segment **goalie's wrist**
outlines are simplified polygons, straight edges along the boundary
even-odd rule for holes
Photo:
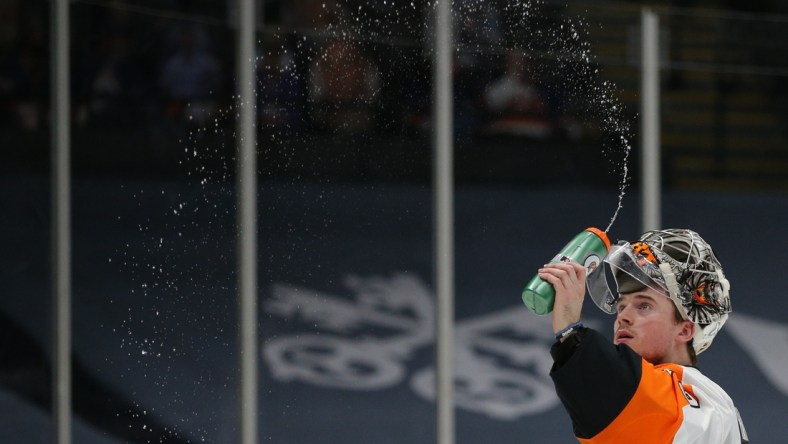
[[[562,342],[572,335],[577,333],[579,329],[583,327],[583,324],[580,322],[574,322],[565,327],[559,331],[555,332],[555,337],[556,341]]]

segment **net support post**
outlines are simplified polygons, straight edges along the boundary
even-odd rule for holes
[[[659,46],[659,17],[651,8],[646,7],[641,10],[641,98],[640,102],[641,116],[641,170],[642,232],[661,228],[661,154],[660,125],[660,77]]]

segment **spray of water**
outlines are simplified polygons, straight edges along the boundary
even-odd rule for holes
[[[505,17],[519,21],[513,29],[519,29],[524,37],[517,40],[518,45],[536,60],[531,69],[544,83],[544,87],[561,100],[555,105],[570,118],[580,120],[585,126],[597,129],[601,135],[602,148],[600,154],[607,162],[609,174],[617,178],[618,188],[617,204],[605,231],[609,231],[623,206],[624,197],[630,181],[628,164],[631,148],[630,116],[624,106],[617,98],[619,91],[613,82],[603,79],[602,67],[596,60],[590,41],[589,30],[591,25],[582,15],[576,16],[541,1],[509,3],[504,9]],[[597,28],[602,25],[594,24]]]
[[[428,103],[429,77],[422,67],[431,57],[432,16],[436,3],[428,1],[423,9],[415,3],[372,0],[352,8],[334,1],[323,3],[301,34],[283,33],[259,44],[257,99],[258,123],[265,134],[260,140],[261,169],[277,171],[308,170],[298,162],[312,162],[317,166],[333,161],[312,145],[321,143],[305,133],[300,141],[292,137],[309,124],[320,126],[332,136],[339,132],[368,131],[370,122],[360,111],[381,106],[381,97],[391,90],[399,92],[414,115]],[[233,143],[236,111],[232,105],[212,114],[205,125],[193,127],[181,144],[181,165],[189,179],[188,194],[161,190],[155,198],[166,201],[167,210],[157,221],[139,221],[140,244],[122,250],[122,261],[135,285],[139,304],[129,308],[122,345],[145,373],[154,365],[175,368],[186,359],[193,368],[205,364],[211,343],[227,351],[231,345],[215,342],[229,335],[221,329],[234,324],[230,305],[235,284],[231,258],[226,255],[226,244],[234,244],[234,207],[232,173],[235,167]],[[533,73],[556,99],[557,109],[567,117],[598,128],[604,136],[602,153],[616,174],[620,174],[618,203],[605,231],[609,230],[621,210],[629,179],[630,130],[624,108],[616,99],[616,86],[602,79],[587,36],[589,24],[581,17],[570,16],[553,2],[535,1],[509,2],[499,7],[485,0],[455,1],[454,17],[457,61],[490,70],[488,61],[514,50],[528,55]],[[270,195],[262,210],[269,217],[277,217],[287,225],[286,234],[294,249],[322,235],[308,231],[306,219],[322,216],[326,232],[332,228],[331,216],[323,203],[329,190],[315,191],[295,174],[289,196]],[[199,372],[189,375],[166,372],[148,377],[160,398],[159,406],[180,407],[192,401],[172,392],[172,380],[189,377],[203,392],[215,376]],[[346,100],[349,93],[354,92],[355,113],[340,114],[335,108],[321,106],[334,97]],[[198,435],[202,441],[213,441],[211,418],[202,417]],[[385,119],[378,124],[383,131],[398,132],[399,122]],[[290,257],[265,257],[264,262],[287,268]],[[310,203],[296,208],[288,199],[295,196]],[[142,189],[135,196],[141,206],[150,199]],[[375,47],[383,48],[384,58],[371,56]],[[310,179],[319,185],[331,180],[317,176]],[[161,433],[171,436],[181,433],[171,428]],[[309,116],[294,111],[305,108]],[[416,79],[406,84],[403,76]],[[199,314],[212,313],[211,320]]]

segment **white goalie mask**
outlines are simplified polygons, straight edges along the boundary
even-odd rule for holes
[[[603,266],[589,274],[587,282],[589,294],[597,306],[607,313],[613,314],[620,294],[636,291],[648,287],[668,296],[675,304],[683,319],[692,321],[696,326],[693,341],[693,347],[697,355],[707,349],[725,322],[731,309],[729,293],[730,285],[723,273],[721,265],[709,245],[696,232],[685,229],[668,229],[646,232],[636,243],[620,242],[614,246],[603,260]]]

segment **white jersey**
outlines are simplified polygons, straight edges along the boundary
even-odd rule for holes
[[[731,399],[723,389],[695,368],[689,367],[682,367],[683,373],[677,378],[680,383],[679,387],[687,400],[687,404],[682,409],[684,418],[673,440],[674,443],[721,444],[739,444],[748,440],[738,412]],[[708,427],[708,424],[716,424],[716,427]]]

